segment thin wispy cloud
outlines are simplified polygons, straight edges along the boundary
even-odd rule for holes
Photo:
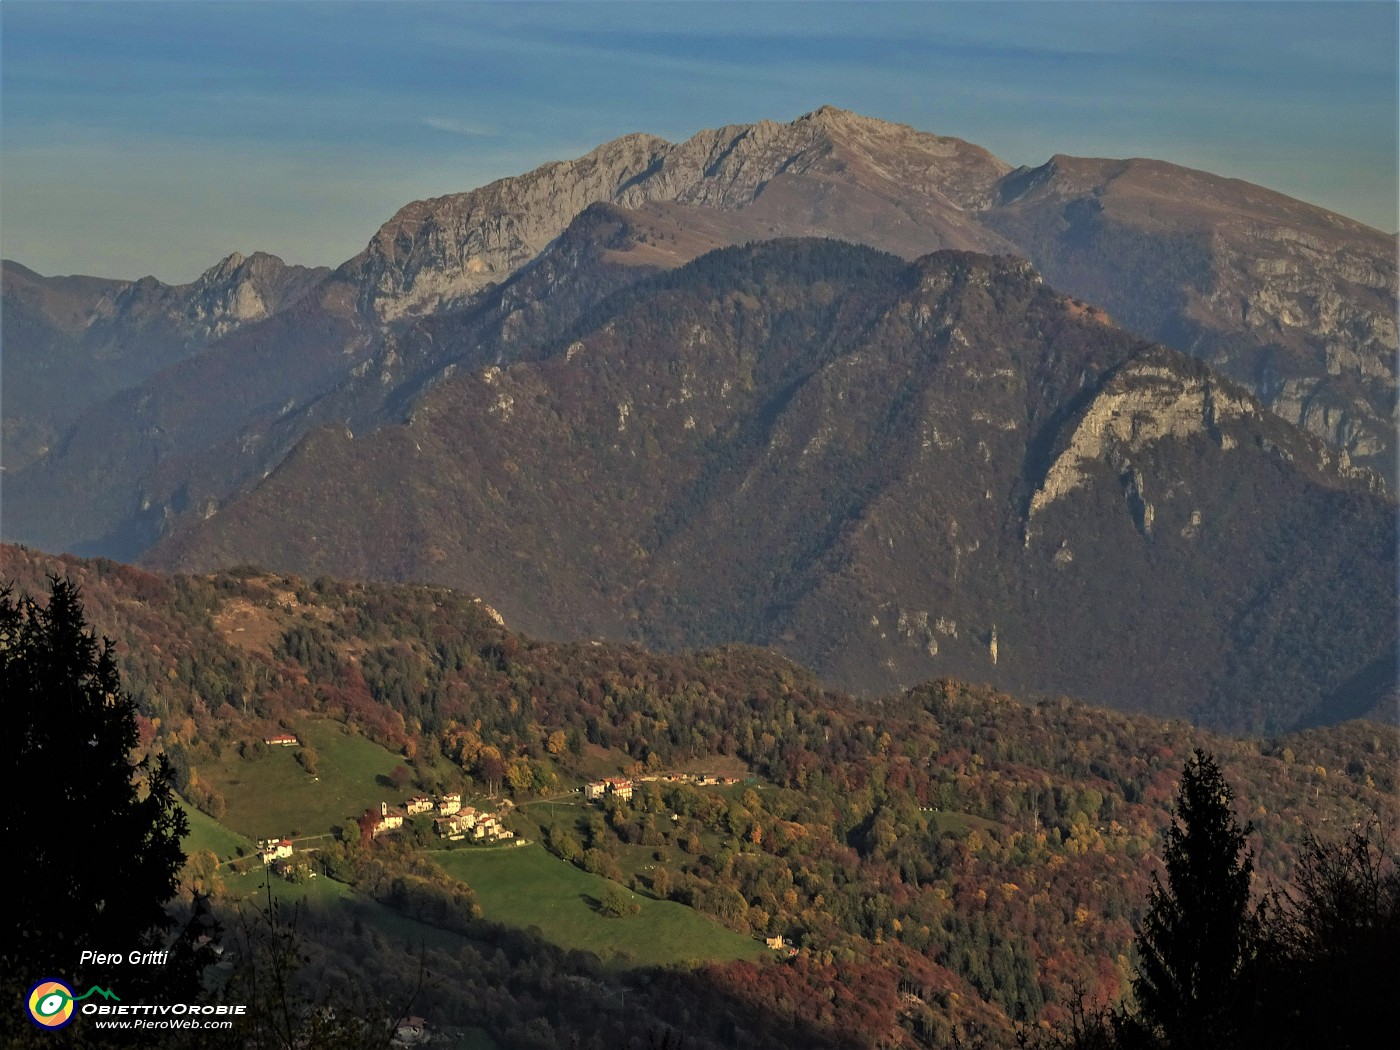
[[[422,125],[435,130],[458,135],[481,137],[498,134],[496,129],[490,126],[458,118],[454,118],[434,116],[424,116],[419,120]]]

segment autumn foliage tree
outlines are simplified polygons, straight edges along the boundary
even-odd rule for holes
[[[1383,1044],[1393,1029],[1393,984],[1400,967],[1400,867],[1385,830],[1375,823],[1351,831],[1338,843],[1325,843],[1312,838],[1300,859],[1292,890],[1273,893],[1249,984],[1255,998],[1245,1046],[1274,1050],[1301,1050],[1314,1047],[1360,1048]]]

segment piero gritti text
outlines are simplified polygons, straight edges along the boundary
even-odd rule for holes
[[[91,964],[96,965],[149,965],[158,966],[165,965],[169,956],[169,950],[150,950],[146,951],[136,950],[127,953],[117,952],[98,952],[84,949],[80,956],[79,965]]]

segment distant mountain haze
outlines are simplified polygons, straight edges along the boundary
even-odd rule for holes
[[[0,263],[0,286],[3,290],[4,387],[3,394],[5,471],[13,472],[44,456],[85,408],[150,379],[167,366],[201,350],[237,328],[265,318],[296,302],[329,273],[329,269],[288,266],[275,257],[258,252],[247,259],[235,252],[189,285],[168,286],[150,277],[134,282],[82,277],[43,277],[12,261]]]
[[[836,242],[797,239],[722,251],[613,295],[532,363],[456,371],[430,386],[402,419],[360,434],[339,425],[313,430],[265,481],[212,516],[179,525],[146,556],[152,566],[189,571],[250,559],[299,573],[433,580],[487,595],[513,624],[545,636],[633,638],[664,649],[738,640],[778,646],[846,687],[874,692],[945,673],[1258,731],[1371,711],[1385,698],[1395,645],[1395,603],[1389,575],[1394,508],[1371,475],[1196,361],[1122,331],[1099,310],[1050,290],[1023,260],[941,252],[913,262]]]
[[[1396,354],[1394,237],[1256,186],[1162,163],[1056,157],[1040,168],[1012,168],[977,146],[825,107],[788,124],[764,122],[705,131],[678,145],[644,134],[465,193],[408,204],[335,272],[284,266],[271,256],[231,257],[190,286],[44,277],[4,264],[5,540],[192,569],[250,560],[286,570],[442,581],[485,595],[522,628],[551,636],[598,634],[670,646],[739,639],[781,646],[845,686],[872,691],[946,672],[1261,731],[1374,710],[1394,683],[1393,505]]]

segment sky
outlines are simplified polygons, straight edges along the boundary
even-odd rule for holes
[[[1154,157],[1262,184],[1393,232],[1397,226],[1397,43],[1400,9],[1395,3],[686,3],[391,3],[49,2],[6,0],[0,4],[0,253],[43,273],[189,281],[232,251],[268,251],[294,263],[334,266],[360,251],[381,223],[411,200],[461,191],[590,149],[622,134],[642,130],[677,141],[707,127],[767,119],[788,121],[825,103],[975,142],[1012,164],[1038,165],[1054,154]]]

